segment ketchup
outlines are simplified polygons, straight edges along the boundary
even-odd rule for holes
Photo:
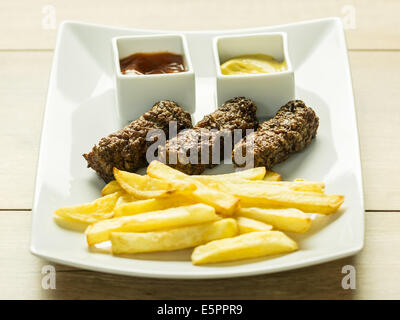
[[[177,73],[186,71],[183,61],[183,57],[182,55],[169,52],[154,52],[150,53],[136,53],[129,56],[120,60],[120,66],[122,74],[126,74],[127,75],[132,74],[143,75],[156,74],[160,74]]]

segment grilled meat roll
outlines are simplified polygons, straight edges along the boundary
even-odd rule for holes
[[[146,153],[147,149],[153,142],[146,141],[146,136],[150,129],[160,129],[164,131],[167,138],[169,134],[169,122],[174,121],[177,123],[177,131],[192,127],[191,116],[174,102],[165,100],[156,103],[150,110],[134,121],[122,129],[109,135],[108,137],[102,138],[98,144],[94,146],[91,152],[82,156],[88,161],[88,166],[95,170],[100,177],[106,182],[108,182],[114,179],[113,172],[113,167],[123,170],[133,172],[147,164],[146,157]]]
[[[256,117],[256,105],[252,100],[242,97],[237,97],[225,102],[222,106],[212,113],[206,116],[191,129],[180,131],[177,136],[169,140],[160,152],[161,161],[165,161],[168,165],[190,175],[196,174],[200,174],[207,168],[211,168],[223,158],[224,154],[224,139],[229,136],[232,141],[229,150],[233,147],[234,138],[232,133],[234,129],[242,129],[240,138],[242,138],[247,129],[256,129],[258,125],[258,121]]]
[[[251,161],[254,167],[263,166],[269,169],[275,165],[287,159],[291,153],[298,152],[306,147],[316,135],[319,124],[319,119],[312,108],[306,106],[302,100],[293,100],[280,108],[275,116],[267,121],[261,123],[257,131],[242,139],[239,143],[235,145],[233,152],[233,161],[236,167],[241,167],[248,166]],[[243,163],[237,160],[240,159]]]

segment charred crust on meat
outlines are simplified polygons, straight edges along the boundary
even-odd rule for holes
[[[214,150],[219,147],[220,158],[222,158],[224,153],[224,136],[232,134],[233,129],[241,129],[244,134],[247,129],[257,130],[258,125],[258,121],[256,117],[256,112],[257,108],[255,104],[252,100],[242,97],[237,97],[227,101],[211,114],[207,115],[191,129],[182,131],[174,138],[167,141],[166,145],[161,152],[162,160],[172,167],[187,174],[200,174],[206,169],[215,166],[210,155],[215,154]],[[180,155],[187,155],[188,150],[195,150],[198,156],[196,161],[187,161],[189,162],[180,161]],[[202,161],[202,150],[208,150],[207,161]],[[171,160],[173,156],[174,161]]]
[[[260,124],[258,130],[244,138],[235,146],[232,155],[235,166],[240,167],[244,165],[235,162],[235,154],[239,153],[243,158],[247,151],[254,162],[253,163],[255,167],[264,166],[269,169],[275,165],[287,159],[291,153],[300,151],[306,147],[316,135],[319,124],[319,119],[312,108],[306,106],[302,100],[293,100],[280,108],[274,117]]]
[[[218,108],[217,110],[210,114],[205,116],[202,120],[197,123],[195,127],[200,128],[221,130],[226,129],[230,130],[237,129],[256,129],[258,125],[258,120],[255,118],[257,107],[253,101],[244,97],[236,97],[227,101]]]
[[[146,141],[146,136],[150,129],[162,129],[168,138],[169,132],[169,122],[176,121],[178,131],[192,127],[191,117],[189,113],[184,111],[179,105],[172,101],[166,100],[156,102],[151,109],[122,129],[106,137],[101,139],[99,143],[93,147],[92,151],[83,155],[88,164],[87,166],[95,170],[100,177],[106,182],[108,182],[114,179],[113,172],[113,167],[131,172],[135,171],[147,164],[146,157],[146,151],[152,142]]]

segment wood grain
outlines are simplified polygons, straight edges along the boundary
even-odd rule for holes
[[[0,233],[3,239],[0,243],[0,257],[7,257],[0,264],[0,299],[166,299],[177,299],[181,298],[196,299],[343,299],[400,299],[400,279],[397,275],[400,265],[400,251],[395,249],[400,246],[400,214],[389,212],[366,213],[366,232],[367,236],[364,250],[357,256],[307,268],[275,274],[233,279],[205,280],[167,280],[135,278],[80,270],[43,261],[28,252],[29,242],[30,212],[0,212]],[[56,269],[56,290],[45,290],[41,288],[42,266],[52,264]],[[341,271],[344,265],[352,265],[356,268],[357,281],[355,290],[342,290],[341,282],[344,275]]]
[[[359,132],[365,196],[365,209],[370,210],[387,210],[400,209],[400,166],[396,164],[400,158],[400,141],[397,137],[396,128],[400,128],[400,109],[397,102],[399,98],[400,80],[395,69],[400,68],[400,52],[351,52],[350,57],[356,108]]]
[[[48,80],[52,56],[52,52],[1,52],[0,57],[0,149],[0,177],[0,208],[15,209],[31,208],[32,204],[33,192],[43,113],[45,104]]]
[[[4,209],[31,209],[32,199],[42,118],[45,102],[48,78],[52,56],[52,52],[0,52],[0,136],[0,155],[2,159],[0,163],[0,206]],[[367,210],[400,210],[400,178],[400,167],[395,164],[400,157],[400,141],[394,133],[394,128],[400,128],[400,109],[397,103],[399,96],[400,80],[397,75],[400,71],[400,52],[351,52],[350,56],[360,137],[365,196],[365,206]]]
[[[310,0],[272,0],[266,1],[254,0],[242,1],[220,0],[199,0],[195,1],[181,0],[169,0],[167,3],[163,0],[142,1],[136,0],[132,1],[116,0],[112,1],[102,0],[89,0],[85,1],[75,0],[64,1],[60,0],[33,0],[29,1],[0,1],[0,49],[52,49],[55,43],[56,29],[46,29],[50,25],[49,12],[54,10],[57,25],[64,20],[74,20],[134,28],[184,30],[225,29],[246,28],[288,23],[311,19],[335,16],[343,18],[348,28],[346,32],[350,49],[400,49],[400,21],[397,16],[400,9],[400,2],[396,0],[332,0],[328,1]],[[349,22],[354,12],[355,28]]]

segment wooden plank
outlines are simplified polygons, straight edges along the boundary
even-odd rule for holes
[[[43,0],[24,1],[1,1],[0,6],[0,49],[33,49],[54,48],[56,30],[52,28],[53,20],[56,27],[63,20],[73,20],[135,28],[182,30],[226,29],[258,27],[333,16],[343,17],[347,30],[348,46],[353,49],[400,49],[400,21],[397,16],[400,9],[400,2],[395,0],[372,0],[367,3],[362,0],[333,0],[329,1],[309,0],[300,1],[294,0],[276,0],[264,1],[260,0],[238,1],[233,2],[229,0],[200,0],[196,1],[178,0],[129,1],[119,0],[110,1],[102,0],[90,0],[86,1],[74,0],[67,1],[55,0],[51,1]]]
[[[400,279],[397,275],[400,265],[400,251],[394,249],[400,246],[400,214],[389,212],[366,213],[366,248],[357,256],[307,268],[275,274],[233,279],[205,280],[169,280],[134,278],[74,269],[54,264],[56,271],[56,290],[45,290],[41,288],[42,267],[51,264],[28,253],[30,221],[30,212],[16,212],[0,212],[0,233],[4,240],[0,242],[0,255],[2,259],[0,266],[0,280],[1,286],[0,299],[177,299],[181,298],[194,299],[358,299],[400,299]],[[356,270],[356,290],[344,290],[341,285],[344,275],[341,268],[346,265],[353,265]]]
[[[52,56],[52,52],[0,52],[0,135],[0,155],[2,159],[0,163],[0,209],[31,209],[42,117],[48,81],[48,77]],[[400,52],[350,52],[350,58],[356,102],[358,122],[360,135],[366,210],[400,210],[400,178],[400,167],[395,165],[400,157],[400,142],[394,134],[395,128],[400,128],[400,109],[398,105],[400,79],[396,76],[400,71]]]
[[[400,80],[397,75],[400,70],[400,52],[351,52],[350,58],[359,132],[365,196],[365,209],[370,210],[387,210],[400,209],[400,180],[400,167],[397,163],[400,158],[400,143],[396,133],[400,127],[400,109],[397,102],[400,97]]]
[[[0,184],[0,208],[16,208],[20,209],[31,208],[37,159],[43,114],[48,83],[48,78],[52,56],[52,52],[44,52],[16,53],[0,53],[0,80],[0,156],[2,160],[0,164],[0,174],[2,178]]]

